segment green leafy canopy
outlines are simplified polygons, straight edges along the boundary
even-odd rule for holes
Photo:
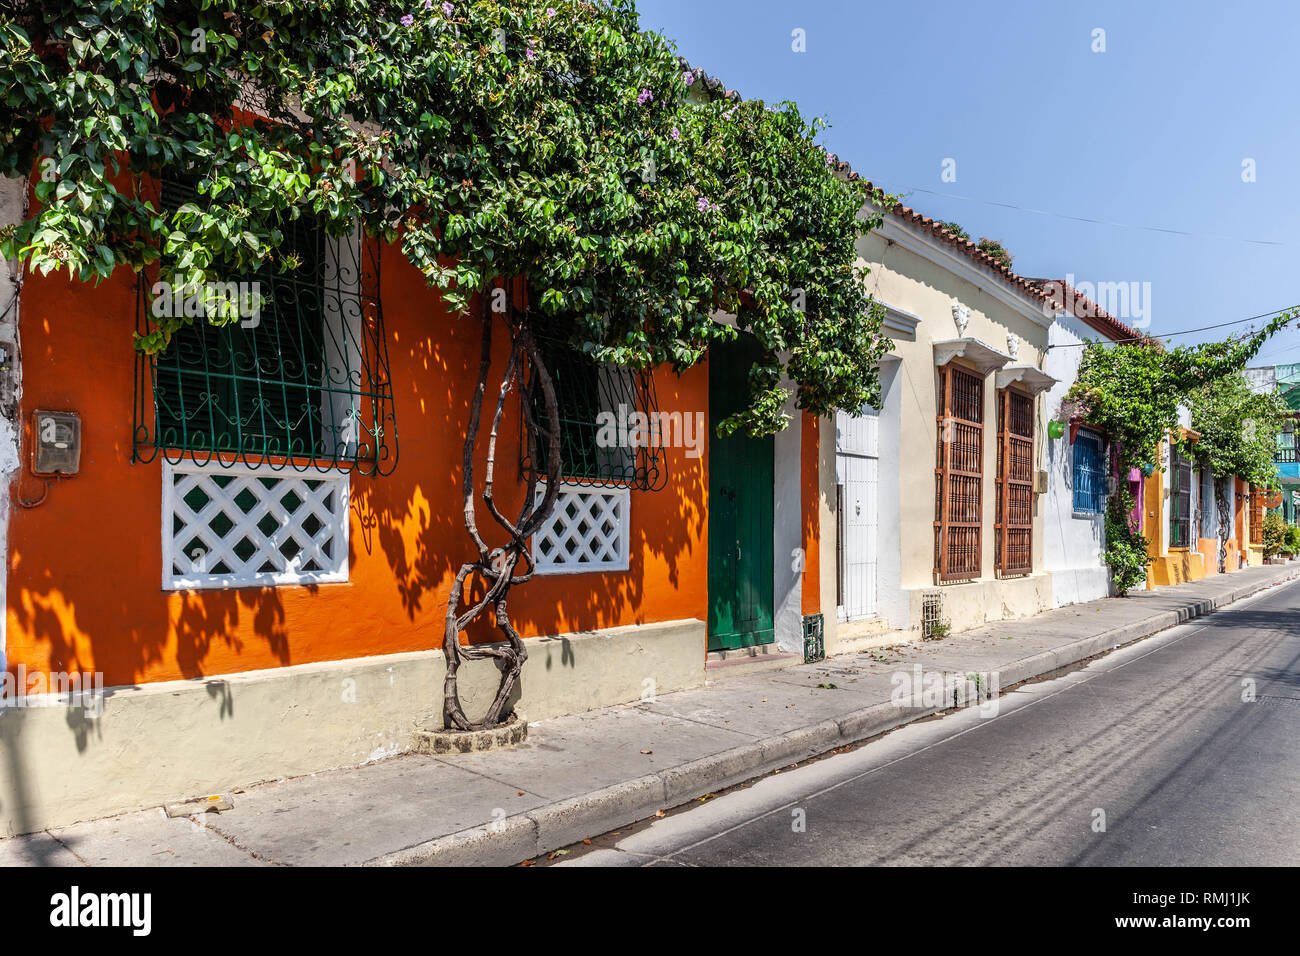
[[[878,403],[881,310],[866,294],[854,244],[875,223],[865,184],[838,175],[815,140],[822,127],[794,107],[703,94],[662,36],[641,31],[632,1],[533,0],[386,3],[372,0],[77,0],[63,3],[0,6],[0,173],[36,177],[37,206],[4,240],[2,249],[41,273],[61,268],[85,282],[154,263],[196,282],[274,259],[286,223],[309,211],[339,234],[359,221],[368,234],[393,242],[455,311],[498,280],[524,277],[538,322],[563,320],[574,346],[628,367],[691,366],[735,330],[713,317],[721,309],[756,336],[766,354],[750,375],[750,405],[723,426],[770,434],[788,422],[782,410],[793,388],[799,406],[820,413]],[[201,201],[166,209],[142,183],[171,169],[198,175]],[[175,326],[161,325],[140,347],[163,349]]]
[[[1158,444],[1178,428],[1179,405],[1195,405],[1208,394],[1215,394],[1221,380],[1238,374],[1269,338],[1295,318],[1294,310],[1278,315],[1259,330],[1217,342],[1180,346],[1168,351],[1152,340],[1115,345],[1093,340],[1085,347],[1076,380],[1067,394],[1067,401],[1078,408],[1082,417],[1120,443],[1120,464],[1126,469],[1151,462]],[[1262,442],[1273,419],[1260,412],[1258,434]],[[1272,442],[1277,430],[1267,433],[1267,441]]]
[[[1278,471],[1275,461],[1277,435],[1282,431],[1291,411],[1276,391],[1255,393],[1241,374],[1231,374],[1206,384],[1192,394],[1192,428],[1200,435],[1191,449],[1196,458],[1220,476],[1235,475],[1248,482],[1268,488],[1278,488]]]

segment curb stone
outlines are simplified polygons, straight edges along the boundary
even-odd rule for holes
[[[509,866],[598,834],[640,821],[658,812],[851,743],[865,740],[939,712],[935,707],[903,707],[885,701],[765,740],[759,740],[581,795],[560,800],[492,824],[476,826],[370,860],[365,866]],[[1078,640],[1053,650],[1012,661],[1000,668],[1000,685],[1009,687],[1149,637],[1260,592],[1300,577],[1300,567],[1274,578],[1237,588],[1218,598],[1205,598],[1177,611],[1159,612],[1145,619]]]

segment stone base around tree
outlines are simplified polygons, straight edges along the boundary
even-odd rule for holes
[[[504,749],[518,745],[527,738],[528,726],[526,717],[517,707],[513,714],[506,720],[494,727],[471,731],[452,730],[444,729],[442,715],[429,717],[418,725],[412,735],[411,748],[412,752],[434,755],[481,752]]]

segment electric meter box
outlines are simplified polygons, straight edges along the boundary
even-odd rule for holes
[[[34,475],[76,475],[79,470],[81,450],[81,424],[79,416],[75,412],[61,411],[35,410],[33,414],[33,434],[34,444],[32,471]]]

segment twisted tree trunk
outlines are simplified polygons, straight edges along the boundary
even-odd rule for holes
[[[446,729],[475,730],[496,726],[528,656],[523,642],[508,616],[509,589],[531,579],[534,568],[527,541],[551,513],[556,501],[561,470],[559,411],[554,387],[530,328],[530,312],[526,302],[521,310],[510,303],[502,318],[512,340],[508,363],[500,381],[488,443],[482,498],[492,517],[510,537],[505,545],[491,549],[478,529],[474,495],[474,454],[491,367],[493,327],[497,320],[490,305],[491,295],[481,295],[481,351],[479,376],[471,407],[463,453],[463,522],[479,556],[459,568],[448,599],[443,646],[446,668],[443,709]],[[498,432],[506,400],[517,384],[520,388],[529,462],[524,499],[517,517],[512,520],[501,513],[494,500],[494,474]],[[497,692],[483,720],[469,722],[459,699],[457,677],[462,661],[494,658],[501,662],[502,675]],[[505,637],[505,644],[461,645],[460,635],[468,625],[491,607],[497,627]],[[538,437],[547,439],[545,492],[541,501],[536,503]],[[546,415],[546,427],[535,421],[527,389],[534,384],[541,389]],[[485,590],[481,599],[472,602],[467,596],[466,583],[481,582]],[[522,559],[523,574],[514,573]]]
[[[1225,479],[1221,476],[1216,475],[1214,479],[1215,498],[1218,515],[1218,573],[1226,573],[1227,539],[1227,531],[1229,524],[1228,506],[1225,491]]]

